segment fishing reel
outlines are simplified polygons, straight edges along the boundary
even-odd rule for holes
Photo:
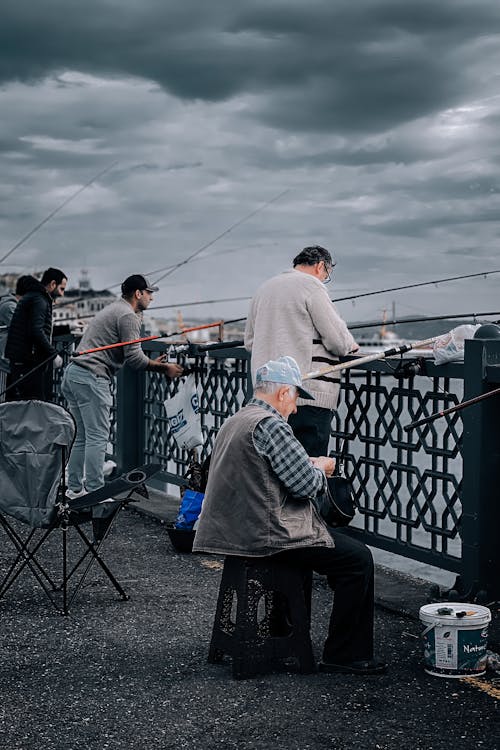
[[[417,375],[427,375],[426,364],[426,358],[420,357],[419,358],[408,360],[401,359],[394,371],[393,374],[395,378],[401,380],[405,378],[411,378]]]

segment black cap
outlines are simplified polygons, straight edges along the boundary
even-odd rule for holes
[[[159,287],[152,285],[147,278],[139,274],[135,274],[130,276],[122,283],[121,288],[122,294],[125,296],[129,296],[137,290],[142,291],[155,292],[159,291]]]

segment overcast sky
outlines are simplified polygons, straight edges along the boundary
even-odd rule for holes
[[[500,2],[492,0],[101,0],[3,0],[0,30],[0,256],[100,171],[112,166],[3,262],[0,272],[62,267],[74,286],[82,268],[88,269],[94,287],[108,287],[134,272],[151,272],[153,280],[223,234],[219,240],[161,282],[155,304],[250,296],[264,279],[288,267],[293,256],[306,244],[321,244],[331,249],[338,260],[331,297],[500,268],[499,238],[500,222]],[[397,315],[476,312],[500,310],[500,275],[338,304],[347,321],[380,318],[381,310],[395,302]],[[246,315],[247,301],[183,308],[184,314],[231,318]]]

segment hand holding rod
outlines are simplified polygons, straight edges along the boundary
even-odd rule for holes
[[[324,367],[318,370],[312,371],[302,375],[302,380],[311,379],[316,378],[328,373],[338,372],[347,369],[359,366],[363,364],[408,352],[408,351],[434,343],[438,337],[434,337],[428,339],[416,342],[412,344],[406,344],[401,346],[388,349],[384,351],[351,360],[341,363]]]
[[[427,417],[421,419],[403,427],[404,431],[408,432],[417,427],[431,422],[439,418],[471,406],[483,400],[500,393],[500,387],[493,390],[448,408],[432,414]]]

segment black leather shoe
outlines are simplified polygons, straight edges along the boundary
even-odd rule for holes
[[[376,659],[353,661],[345,663],[333,663],[321,661],[318,666],[319,672],[330,673],[339,673],[365,675],[376,675],[385,674],[388,669],[388,665],[383,661]]]

